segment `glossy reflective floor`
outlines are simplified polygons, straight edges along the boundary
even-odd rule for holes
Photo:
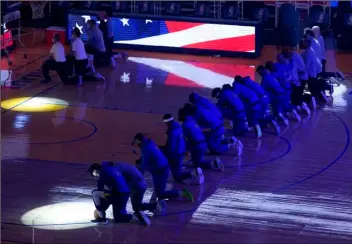
[[[175,113],[186,101],[190,92],[194,90],[209,97],[210,89],[232,81],[232,77],[238,74],[255,77],[255,66],[275,57],[275,49],[266,47],[260,59],[254,60],[201,57],[131,52],[128,63],[119,62],[115,71],[107,68],[98,71],[108,78],[106,82],[86,82],[82,88],[61,85],[56,76],[49,85],[39,83],[41,77],[36,71],[40,66],[47,48],[33,48],[27,61],[23,61],[20,50],[14,53],[14,70],[11,79],[20,82],[7,82],[1,94],[2,108],[1,124],[2,136],[2,237],[3,243],[155,243],[291,243],[352,243],[352,151],[350,147],[350,133],[352,121],[352,97],[350,93],[351,81],[347,80],[335,89],[333,104],[319,109],[309,117],[304,117],[301,123],[294,122],[279,136],[272,135],[269,129],[259,141],[250,134],[242,138],[244,145],[244,154],[239,158],[234,158],[231,151],[221,157],[226,165],[225,173],[205,171],[206,183],[202,186],[189,186],[196,199],[194,203],[179,201],[168,202],[166,216],[152,216],[152,226],[142,227],[134,223],[129,224],[97,226],[90,224],[94,207],[89,194],[95,187],[96,182],[86,174],[89,163],[105,160],[134,162],[136,157],[131,151],[130,143],[136,132],[149,133],[150,137],[161,144],[165,141],[165,127],[161,121],[162,113]],[[336,55],[330,50],[328,65],[329,70],[341,69],[350,78],[352,70],[348,62],[352,60],[352,56],[344,54]],[[2,59],[2,69],[6,71],[6,62]],[[170,184],[177,188],[184,187],[173,183],[170,178]],[[146,199],[151,196],[148,190]]]

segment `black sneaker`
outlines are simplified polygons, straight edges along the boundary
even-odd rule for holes
[[[118,219],[114,219],[114,222],[117,223],[126,223],[131,222],[133,218],[131,214],[127,214],[125,215],[121,215]]]
[[[332,96],[334,92],[334,88],[333,84],[330,84],[329,87],[329,95]]]
[[[341,80],[345,80],[345,78],[342,72],[341,71],[337,71],[336,73],[337,77],[343,79]]]
[[[133,214],[133,218],[139,221],[142,225],[146,225],[149,226],[150,224],[150,220],[147,215],[144,212],[140,211],[142,212],[135,213]]]
[[[104,224],[106,224],[108,223],[108,220],[105,218],[98,218],[90,221],[93,223]]]

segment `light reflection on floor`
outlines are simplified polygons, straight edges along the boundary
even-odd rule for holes
[[[264,228],[270,226],[280,228],[288,228],[293,225],[307,225],[308,231],[323,233],[331,233],[352,236],[352,212],[351,207],[352,201],[350,198],[342,197],[337,202],[335,197],[317,194],[312,193],[310,197],[290,195],[240,191],[228,189],[218,189],[215,193],[202,203],[194,214],[191,223],[195,224],[235,226],[245,224],[256,225],[260,225]]]
[[[255,70],[253,66],[215,63],[208,62],[184,61],[137,57],[129,57],[128,65],[120,66],[118,70],[121,83],[128,83],[134,80],[136,83],[143,84],[150,88],[154,84],[162,84],[170,86],[197,87],[213,88],[225,84],[232,83],[235,75],[255,77]],[[133,70],[137,74],[131,74]]]
[[[91,198],[91,189],[79,187],[53,187],[50,191],[54,196],[52,200],[53,204],[39,207],[26,212],[21,218],[21,220],[24,225],[31,226],[37,229],[56,230],[64,230],[86,228],[97,225],[91,222],[95,208]],[[147,189],[144,196],[144,202],[149,202],[153,192],[152,189]],[[66,202],[62,202],[63,195],[77,196],[75,201],[72,199]],[[106,213],[108,219],[114,219],[111,206]],[[133,211],[130,198],[127,205],[127,210],[129,213],[133,213]],[[152,216],[152,212],[147,214]]]

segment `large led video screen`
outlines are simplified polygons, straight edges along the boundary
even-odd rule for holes
[[[234,52],[254,53],[256,46],[256,30],[255,26],[236,25],[228,24],[205,23],[195,22],[168,20],[161,20],[126,17],[124,18],[113,17],[112,20],[114,28],[114,43],[118,44],[151,47],[163,47],[189,49]],[[87,39],[84,26],[88,19],[96,19],[96,16],[90,15],[69,14],[68,19],[68,31],[77,26],[81,31],[83,40]],[[71,33],[68,33],[68,37],[70,38]]]

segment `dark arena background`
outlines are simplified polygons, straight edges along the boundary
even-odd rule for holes
[[[352,54],[352,1],[1,1],[1,244],[103,244],[107,243],[194,244],[213,243],[244,244],[352,244],[352,151],[350,146],[352,123]],[[113,223],[112,207],[107,210],[108,224],[93,223],[95,206],[90,192],[97,188],[97,180],[87,172],[91,164],[105,161],[124,162],[134,165],[140,154],[139,148],[130,145],[136,133],[142,133],[159,145],[165,145],[167,128],[163,120],[163,114],[172,114],[178,121],[178,110],[188,102],[190,92],[195,92],[214,103],[211,92],[214,88],[233,83],[235,76],[249,77],[260,85],[262,79],[255,69],[269,61],[276,62],[278,54],[285,50],[296,50],[300,55],[299,41],[305,37],[304,28],[319,26],[326,48],[325,61],[324,82],[329,85],[326,102],[318,101],[316,110],[311,107],[310,116],[300,110],[301,121],[289,116],[289,126],[282,124],[279,136],[272,127],[263,127],[263,135],[257,139],[253,130],[237,137],[243,144],[243,153],[237,157],[235,147],[218,156],[206,154],[204,158],[212,160],[218,157],[224,165],[224,171],[204,170],[205,184],[176,183],[170,174],[166,189],[182,189],[186,187],[193,195],[195,201],[167,200],[165,213],[145,212],[152,223],[145,227],[135,220],[128,223]],[[51,81],[43,82],[43,64],[48,58],[54,34],[58,34],[67,54],[71,51],[72,29],[77,27],[84,42],[89,39],[85,27],[90,20],[96,20],[98,25],[106,21],[105,11],[112,12],[112,56],[94,56],[92,75],[84,76],[82,86],[64,84],[55,70],[50,72]],[[143,201],[149,201],[153,193],[153,181],[149,172],[144,173],[148,185]],[[225,136],[232,136],[231,124],[225,119]],[[189,153],[185,153],[184,162],[187,171],[191,160]],[[127,212],[133,213],[130,199],[127,204]],[[305,95],[310,96],[309,87],[303,87]],[[103,64],[107,59],[116,65]]]

